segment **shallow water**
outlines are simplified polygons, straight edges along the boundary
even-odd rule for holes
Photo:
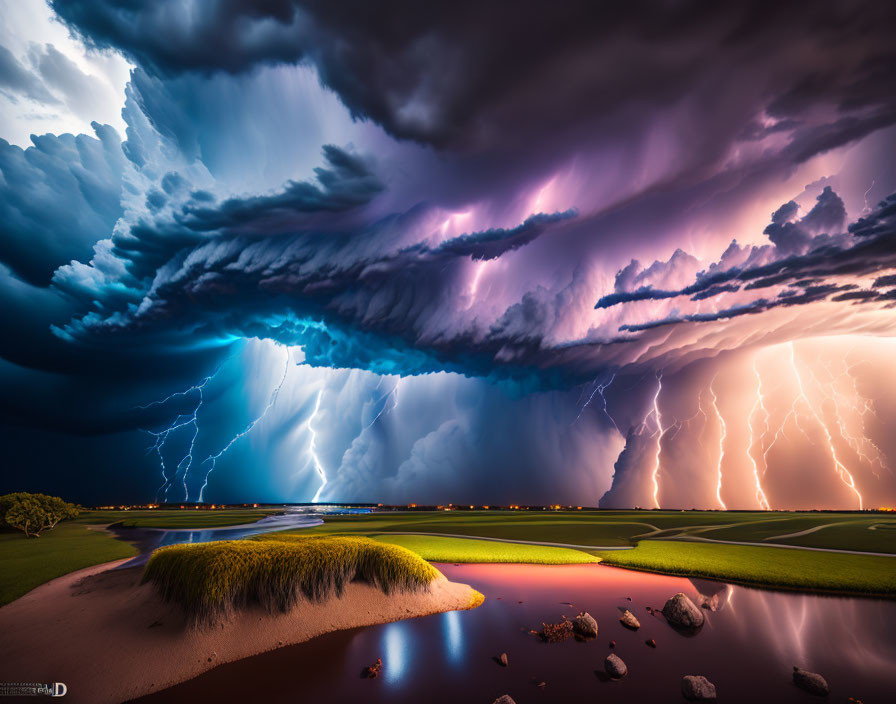
[[[139,701],[148,703],[209,701],[224,702],[283,701],[425,703],[469,701],[490,703],[502,694],[510,694],[517,703],[567,701],[648,702],[681,701],[680,678],[687,674],[703,674],[716,684],[720,702],[810,702],[819,700],[791,685],[794,664],[824,674],[832,689],[831,701],[845,702],[851,696],[868,703],[896,701],[896,602],[772,592],[711,582],[634,572],[601,565],[563,566],[513,565],[437,565],[449,579],[468,583],[487,595],[484,605],[472,611],[449,613],[329,634],[308,642],[217,667],[202,676]],[[681,590],[697,601],[700,595],[715,597],[717,612],[704,611],[708,620],[698,634],[686,637],[669,627],[661,616],[650,616],[645,607],[660,608],[668,597]],[[528,631],[582,610],[588,610],[599,622],[599,638],[589,642],[543,643]],[[602,677],[604,657],[614,651],[628,665],[629,675],[619,682]],[[631,632],[619,623],[620,608],[629,608],[641,622],[640,630]],[[379,657],[384,661],[383,674],[376,680],[361,679],[361,670]],[[509,667],[503,668],[493,659],[502,652],[508,653]],[[644,643],[648,638],[657,641],[655,650]]]
[[[146,563],[151,552],[160,547],[185,543],[200,543],[218,540],[234,540],[270,532],[309,527],[322,524],[319,512],[311,512],[307,510],[287,510],[285,513],[266,517],[254,523],[226,527],[202,529],[109,528],[118,537],[134,544],[140,550],[140,554],[119,567],[123,569],[138,566]]]

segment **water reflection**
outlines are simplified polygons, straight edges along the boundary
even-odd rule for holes
[[[734,592],[733,586],[729,584],[698,578],[689,578],[689,582],[693,585],[696,590],[699,597],[696,603],[702,607],[712,612],[720,611],[727,606],[730,606],[731,598]]]
[[[441,572],[453,580],[470,584],[487,596],[480,608],[336,633],[217,668],[197,678],[145,699],[146,703],[196,701],[236,702],[277,700],[299,680],[305,701],[363,701],[372,704],[435,704],[462,701],[490,701],[509,693],[517,702],[599,700],[603,702],[646,702],[681,701],[680,680],[684,674],[703,674],[716,684],[721,702],[751,704],[760,701],[806,704],[808,695],[791,684],[794,664],[822,673],[832,687],[832,700],[892,701],[896,686],[895,602],[771,592],[713,582],[633,572],[600,565],[568,566],[508,565],[438,565]],[[646,608],[661,608],[667,597],[682,591],[696,601],[715,599],[716,611],[706,610],[707,625],[694,637],[684,637]],[[599,638],[589,642],[542,643],[529,630],[585,609],[599,621]],[[626,663],[630,674],[621,682],[602,682],[594,673],[609,652],[616,652]],[[383,675],[376,680],[361,680],[358,673],[378,657],[383,658]],[[642,624],[638,631],[629,631],[619,622],[620,606],[631,610]],[[507,651],[511,667],[500,668],[492,658]],[[649,638],[656,641],[656,649],[644,645]]]
[[[383,679],[391,685],[400,685],[404,678],[410,654],[408,646],[405,622],[395,622],[385,625],[382,637],[382,650],[385,654],[384,661],[389,663],[388,667],[384,669]]]
[[[445,646],[445,652],[447,660],[452,664],[458,664],[463,658],[463,640],[461,624],[461,614],[455,610],[441,615],[443,631],[443,642]]]
[[[737,617],[725,620],[725,628],[743,643],[760,633],[757,643],[773,652],[777,658],[807,669],[819,671],[833,667],[840,669],[854,668],[854,672],[864,672],[872,677],[894,672],[893,665],[896,660],[896,641],[889,635],[896,624],[896,603],[891,601],[792,594],[735,587],[740,605]]]

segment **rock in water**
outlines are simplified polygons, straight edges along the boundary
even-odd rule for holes
[[[382,671],[383,665],[381,658],[378,658],[374,664],[365,668],[364,667],[363,676],[370,679],[377,678]]]
[[[636,630],[640,628],[640,624],[636,617],[628,610],[624,610],[620,622],[625,626],[631,629]]]
[[[564,617],[564,620],[559,623],[553,624],[543,623],[541,632],[532,632],[539,635],[547,642],[559,642],[572,637],[574,630],[573,623]]]
[[[689,675],[684,677],[681,682],[681,690],[684,697],[689,700],[716,700],[716,687],[703,676],[697,676]]]
[[[493,702],[493,704],[515,704],[515,702],[510,696],[505,694],[500,697]]]
[[[615,654],[611,654],[606,658],[604,666],[606,674],[612,678],[619,679],[623,677],[627,674],[627,667],[620,657]]]
[[[597,637],[598,633],[598,624],[592,616],[586,612],[581,612],[576,616],[574,624],[575,631],[581,635],[587,637]]]
[[[830,689],[825,679],[819,674],[807,671],[794,666],[793,677],[794,684],[804,690],[812,694],[819,696],[825,696],[830,693]]]
[[[669,623],[680,628],[695,629],[700,628],[704,622],[704,614],[702,610],[697,607],[689,597],[682,593],[678,593],[669,599],[663,607],[662,612]]]

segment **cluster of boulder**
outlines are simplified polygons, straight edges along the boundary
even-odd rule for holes
[[[596,620],[586,612],[580,612],[573,621],[563,616],[560,622],[551,624],[543,623],[541,631],[530,631],[548,642],[558,642],[569,639],[574,636],[584,640],[596,638],[598,634],[598,626]]]
[[[666,621],[677,630],[694,633],[701,629],[705,621],[704,611],[700,608],[684,593],[678,593],[668,599],[661,611]],[[562,622],[555,624],[542,624],[542,631],[531,631],[549,642],[556,642],[574,636],[580,639],[595,639],[598,634],[598,624],[590,614],[582,611],[571,621],[564,616]],[[681,681],[681,693],[688,701],[708,701],[717,699],[716,686],[703,675],[685,675]],[[827,696],[831,689],[821,675],[794,667],[792,680],[796,686],[814,695]],[[612,653],[604,660],[604,672],[612,681],[621,679],[629,673],[625,663],[616,653]],[[632,612],[624,608],[619,621],[628,629],[637,630],[641,625]],[[515,704],[510,695],[503,695],[492,704]],[[656,648],[656,641],[652,639],[646,641],[647,645]],[[501,664],[507,665],[506,653],[501,655]],[[648,612],[654,615],[656,611],[648,606]],[[610,641],[610,647],[615,647],[615,641]],[[539,686],[544,687],[543,681]]]

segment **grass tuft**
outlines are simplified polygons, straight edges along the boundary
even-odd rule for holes
[[[237,609],[255,604],[271,612],[288,610],[302,597],[318,602],[334,594],[341,595],[346,583],[357,581],[376,586],[387,594],[396,591],[415,591],[426,587],[441,573],[410,550],[360,537],[308,537],[271,535],[244,540],[175,545],[159,549],[150,557],[142,581],[154,584],[164,599],[179,604],[196,623],[210,623],[227,616]]]

